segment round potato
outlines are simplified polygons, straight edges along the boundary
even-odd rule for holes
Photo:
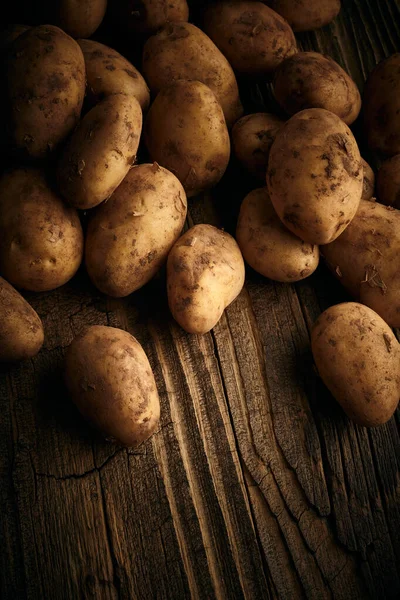
[[[298,32],[314,30],[324,26],[331,22],[339,13],[341,6],[340,0],[263,0],[266,4],[286,19],[294,31]]]
[[[177,22],[188,21],[189,15],[189,9],[186,0],[113,0],[109,2],[110,14],[117,28],[133,34],[138,34],[142,36],[150,35],[168,23]]]
[[[159,422],[160,406],[156,385],[150,364],[142,347],[136,339],[126,331],[111,327],[94,325],[88,328],[73,340],[67,351],[65,359],[65,380],[72,399],[83,416],[107,438],[126,446],[136,446],[148,439],[154,432]]]
[[[44,25],[30,29],[18,37],[9,48],[5,62],[6,79],[4,90],[6,101],[6,109],[3,115],[6,129],[6,140],[9,147],[9,152],[23,158],[41,159],[45,157],[57,147],[75,127],[80,117],[85,91],[85,68],[83,54],[76,41],[55,26]]]
[[[109,197],[121,182],[135,161],[142,128],[142,111],[139,103],[135,97],[124,94],[114,94],[108,96],[88,112],[79,124],[69,141],[60,159],[57,170],[57,178],[60,191],[66,200],[72,205],[81,209],[86,209],[94,207]]]
[[[375,201],[374,195],[375,187],[375,176],[374,172],[368,163],[361,157],[361,161],[363,170],[363,186],[362,199]],[[399,182],[400,185],[400,179]]]
[[[265,180],[268,163],[269,153],[277,132],[285,122],[275,115],[267,113],[255,113],[243,117],[235,124],[232,130],[232,148],[236,157],[249,173],[260,180],[264,182]]]
[[[316,52],[300,52],[282,61],[274,75],[274,92],[276,99],[283,109],[290,115],[309,108],[323,108],[336,114],[348,125],[352,124],[359,114],[361,107],[361,96],[355,83],[347,73],[331,58]]]
[[[206,9],[204,17],[204,29],[228,60],[237,74],[252,76],[270,76],[281,62],[286,58],[297,52],[296,41],[293,32],[287,22],[278,14],[260,2],[248,1],[242,1],[230,2],[224,1],[216,4],[212,4]]]
[[[236,232],[236,239],[245,260],[253,269],[264,276],[276,281],[285,282],[292,282],[301,280],[312,274],[318,266],[319,260],[319,250],[318,246],[306,243],[294,235],[282,224],[273,207],[266,188],[261,188],[252,191],[246,196],[241,205]]]
[[[191,228],[176,242],[169,254],[167,264],[167,287],[169,307],[174,318],[184,330],[190,333],[203,334],[211,330],[217,323],[221,317],[224,310],[239,294],[244,284],[245,271],[243,259],[239,248],[234,238],[225,232],[207,224],[200,224]]]
[[[223,110],[228,126],[232,125],[243,113],[243,108],[240,101],[238,88],[235,76],[229,63],[212,41],[199,29],[190,23],[171,23],[164,27],[146,41],[143,53],[143,72],[152,92],[156,94],[164,87],[179,79],[196,80],[203,82],[213,91]]]
[[[188,196],[192,196],[215,185],[222,177],[229,162],[230,150],[230,141],[222,109],[212,91],[201,82],[180,80],[161,90],[149,110],[144,129],[144,139],[152,159],[175,174],[181,182]]]
[[[0,272],[7,280],[18,288],[34,291],[45,291],[54,289],[62,285],[72,278],[81,264],[83,253],[83,233],[77,212],[71,207],[66,206],[50,187],[43,173],[39,170],[31,168],[18,168],[5,173],[0,179]]]
[[[74,38],[86,38],[91,36],[99,27],[104,17],[107,7],[107,0],[56,0],[44,0],[41,18],[44,23],[53,23],[62,29],[68,34]]]
[[[150,102],[150,92],[144,79],[137,69],[119,53],[105,45],[93,40],[79,39],[78,43],[84,55],[87,83],[87,90],[86,99],[91,107],[107,96],[114,94],[126,94],[134,96],[138,101],[143,111],[147,110]]]
[[[94,213],[89,222],[86,241],[86,265],[89,275],[93,282],[103,293],[116,297],[126,296],[143,286],[154,276],[164,263],[172,246],[179,236],[184,225],[187,211],[186,194],[180,182],[172,173],[155,163],[137,166],[131,169],[121,184],[106,203],[102,204]]]
[[[390,327],[372,310],[360,304],[348,302],[333,306],[320,315],[313,327],[311,338],[313,356],[320,376],[332,394],[342,407],[349,418],[360,425],[371,427],[381,425],[389,420],[397,407],[400,394],[400,346]]]
[[[380,203],[400,209],[400,153],[383,162],[377,174],[377,195]]]
[[[363,183],[363,174],[359,149],[352,133],[348,127],[338,116],[324,109],[306,109],[295,115],[278,131],[270,152],[267,176],[268,189],[275,210],[286,227],[303,240],[312,244],[326,244],[337,238],[346,228],[356,213],[361,198]]]
[[[42,346],[44,339],[43,325],[37,313],[19,293],[6,281],[0,276],[0,361],[5,362],[11,362],[18,361],[30,358],[36,355]]]

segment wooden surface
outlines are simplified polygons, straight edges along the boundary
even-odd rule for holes
[[[208,336],[189,336],[173,323],[167,311],[163,275],[125,301],[107,300],[91,286],[83,270],[67,286],[47,294],[27,296],[44,321],[47,342],[39,355],[25,364],[0,370],[0,598],[5,599],[64,600],[87,599],[274,599],[387,599],[400,597],[399,413],[385,426],[370,431],[350,424],[314,374],[309,345],[310,326],[322,309],[347,297],[323,266],[312,278],[293,286],[272,283],[249,271],[244,291]],[[145,347],[156,376],[162,407],[161,428],[138,450],[127,450],[102,441],[82,420],[66,396],[61,377],[64,350],[78,332],[90,324],[107,324],[130,330]],[[400,49],[400,6],[397,0],[344,0],[342,12],[336,22],[320,31],[299,37],[302,46],[327,52],[349,70],[361,88],[366,75],[380,59]],[[234,166],[235,186],[221,183],[213,198],[191,200],[190,222],[212,221],[232,230],[239,201],[249,186]],[[261,109],[268,90],[262,85],[251,90],[242,88],[248,110]]]

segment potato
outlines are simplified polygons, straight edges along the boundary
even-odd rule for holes
[[[380,203],[400,209],[400,153],[383,162],[377,174],[377,195]]]
[[[363,186],[362,199],[375,201],[374,195],[375,187],[375,176],[374,172],[368,163],[361,157],[361,161],[363,170]]]
[[[149,110],[144,129],[144,139],[152,159],[175,174],[181,182],[188,196],[192,196],[215,185],[222,177],[229,162],[230,150],[229,136],[222,110],[213,92],[201,82],[180,80],[161,90]]]
[[[264,182],[265,180],[270,149],[275,138],[277,132],[285,122],[275,115],[267,113],[255,113],[243,117],[235,124],[232,130],[232,145],[233,151],[237,159],[247,170],[250,174]]]
[[[340,0],[263,0],[267,5],[278,13],[287,20],[293,30],[297,32],[314,30],[324,26],[331,22],[339,13],[341,6]]]
[[[231,67],[227,60],[210,39],[199,29],[190,23],[171,23],[161,29],[145,43],[143,54],[143,72],[152,92],[156,94],[164,87],[179,79],[196,80],[203,82],[213,91],[223,110],[228,126],[232,125],[243,113],[243,108],[240,101],[238,88],[235,76]]]
[[[241,205],[236,232],[236,239],[245,260],[253,269],[264,276],[276,281],[285,282],[293,282],[306,278],[314,272],[319,262],[319,251],[318,246],[309,244],[296,237],[282,224],[273,207],[266,188],[261,188],[252,191],[246,196]]]
[[[399,266],[400,244],[400,211],[369,201],[361,200],[359,208],[351,223],[338,239],[332,243],[322,247],[321,251],[334,274],[355,299],[368,306],[380,315],[391,327],[400,327],[400,271]]]
[[[297,52],[296,42],[293,32],[287,23],[282,17],[260,2],[246,1],[229,2],[224,1],[219,3],[210,5],[205,11],[204,20],[204,30],[210,37],[225,56],[238,74],[253,76],[270,76],[280,63],[286,58]]]
[[[12,284],[18,288],[34,291],[43,291],[55,289],[71,279],[80,266],[83,254],[83,233],[77,212],[71,207],[66,206],[50,187],[44,175],[40,170],[32,168],[16,168],[2,175],[0,181],[0,273]]]
[[[303,240],[312,244],[326,244],[337,238],[348,225],[356,212],[362,194],[363,174],[360,155],[357,144],[348,126],[334,114],[324,109],[305,109],[295,115],[278,131],[270,152],[267,176],[268,189],[275,210],[286,227]]]
[[[57,0],[57,3],[52,0],[46,0],[44,9],[42,15],[43,22],[51,22],[58,26],[71,36],[75,38],[86,38],[91,36],[99,27],[104,17],[107,6],[107,0]]]
[[[88,328],[73,340],[67,351],[65,359],[65,382],[73,401],[83,416],[88,421],[108,438],[125,446],[136,446],[148,439],[154,432],[159,422],[160,406],[156,385],[150,364],[142,347],[136,339],[126,331],[111,327],[95,325]]]
[[[43,325],[37,313],[28,303],[7,281],[0,277],[0,362],[9,362],[18,361],[30,358],[36,355],[42,346],[44,339]]]
[[[5,62],[6,78],[4,88],[6,100],[6,109],[3,116],[5,120],[7,142],[10,152],[21,158],[29,158],[40,159],[45,157],[57,147],[74,128],[79,120],[85,92],[85,67],[82,51],[74,40],[58,28],[50,25],[43,25],[29,29],[18,37],[9,48]]]
[[[142,128],[142,111],[138,102],[135,97],[124,94],[113,94],[105,98],[87,113],[78,126],[69,141],[58,164],[57,171],[57,178],[60,191],[64,197],[71,205],[81,209],[86,209],[94,207],[109,197],[122,181],[132,165],[135,161]]]
[[[224,231],[207,224],[200,224],[189,229],[175,244],[169,254],[167,264],[167,287],[169,307],[174,318],[184,330],[190,333],[203,334],[211,330],[217,323],[221,317],[224,310],[239,294],[244,284],[245,271],[243,259],[239,248],[234,238]]]
[[[184,225],[187,211],[186,195],[180,182],[173,174],[155,163],[137,166],[131,169],[121,184],[107,202],[98,207],[89,221],[86,243],[86,265],[89,275],[93,282],[103,293],[116,297],[126,296],[144,285],[154,276],[164,263],[172,246],[179,236]]]
[[[139,34],[142,36],[150,35],[168,23],[175,22],[188,21],[189,15],[189,9],[186,0],[111,0],[109,3],[110,14],[114,21],[116,27],[132,34]]]
[[[30,26],[25,25],[21,24],[10,24],[4,29],[0,33],[0,50],[5,51],[21,34],[30,29]]]
[[[352,124],[358,116],[361,106],[361,96],[355,83],[347,73],[332,59],[317,52],[299,52],[283,61],[276,70],[273,83],[276,100],[290,116],[306,108],[323,108],[336,114],[348,125]]]
[[[86,99],[91,106],[96,104],[105,97],[114,94],[122,93],[134,96],[138,101],[143,111],[147,110],[150,102],[150,92],[144,79],[137,69],[119,53],[105,45],[93,40],[81,39],[77,41],[84,55],[87,81],[87,94]]]
[[[360,425],[371,427],[381,425],[390,419],[398,404],[400,392],[400,346],[391,329],[374,311],[358,303],[347,302],[329,308],[319,317],[314,325],[311,338],[313,355],[319,374],[327,387],[342,407],[349,418]]]
[[[364,126],[369,147],[374,150],[390,156],[400,153],[400,53],[396,53],[377,65],[368,78],[365,87],[363,101]]]

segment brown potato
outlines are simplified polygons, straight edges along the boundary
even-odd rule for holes
[[[400,209],[400,153],[387,160],[382,164],[377,174],[377,195],[380,203]]]
[[[225,232],[207,224],[200,224],[191,228],[176,242],[169,254],[167,264],[167,287],[169,307],[174,318],[184,330],[190,333],[204,334],[212,329],[220,319],[224,310],[239,294],[244,284],[245,271],[243,259],[239,248],[234,238]]]
[[[34,291],[45,291],[54,289],[62,285],[72,278],[80,266],[83,253],[83,233],[77,212],[71,207],[66,206],[50,187],[43,173],[34,168],[18,168],[5,173],[0,179],[0,273],[12,284],[18,288]]]
[[[314,30],[324,26],[331,22],[339,13],[341,6],[340,0],[263,0],[267,5],[278,13],[288,21],[294,31],[298,32]]]
[[[148,439],[155,431],[160,418],[160,405],[156,385],[150,364],[142,347],[136,339],[127,332],[116,328],[96,325],[87,328],[82,334],[74,338],[66,353],[65,362],[65,380],[72,399],[83,416],[106,437],[125,446],[136,446]]]
[[[308,108],[323,108],[336,114],[348,125],[352,124],[359,114],[361,107],[361,97],[356,84],[346,72],[332,59],[317,52],[300,52],[282,61],[274,75],[274,93],[277,101],[286,112],[291,115]]]
[[[154,33],[159,29],[168,23],[177,22],[188,21],[189,15],[189,9],[186,0],[110,0],[109,5],[110,14],[114,22],[116,27],[132,34],[138,34],[142,36],[146,36]]]
[[[360,304],[349,302],[333,306],[322,313],[314,325],[311,338],[313,355],[320,376],[349,418],[360,425],[371,427],[380,425],[388,421],[396,409],[400,394],[400,346],[392,330],[374,311]]]
[[[319,260],[319,251],[318,246],[309,244],[292,234],[281,222],[273,207],[266,188],[260,188],[249,193],[242,202],[236,230],[236,239],[246,262],[256,271],[264,276],[276,281],[285,282],[292,282],[301,280],[312,274],[318,266]]]
[[[362,199],[367,200],[375,201],[374,195],[375,187],[375,176],[374,172],[368,163],[361,157],[361,161],[363,169],[363,186]]]
[[[215,185],[221,178],[225,171],[229,161],[230,151],[230,141],[222,109],[212,91],[201,82],[180,80],[161,90],[148,112],[144,132],[145,142],[152,159],[175,174],[181,182],[188,196],[192,196]]]
[[[160,30],[146,42],[143,53],[143,72],[152,92],[156,94],[164,87],[179,79],[196,80],[203,82],[213,91],[223,110],[228,126],[232,125],[243,113],[243,108],[240,101],[238,88],[235,76],[229,63],[212,41],[199,29],[190,23],[170,23]]]
[[[104,18],[107,7],[107,0],[57,0],[55,3],[54,0],[45,0],[42,15],[43,22],[51,22],[58,26],[68,34],[74,38],[88,38],[97,30]]]
[[[363,174],[360,155],[357,144],[352,133],[346,124],[336,115],[324,109],[307,109],[293,116],[278,132],[271,148],[268,167],[267,180],[270,196],[275,209],[281,220],[295,235],[312,244],[326,244],[337,238],[350,223],[356,212],[362,194]]]
[[[36,355],[42,346],[44,339],[43,325],[37,313],[28,303],[7,281],[0,277],[0,362],[9,362],[18,361],[30,358]]]

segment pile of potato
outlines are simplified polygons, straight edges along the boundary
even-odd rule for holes
[[[329,23],[340,11],[340,0],[298,2],[294,0],[214,2],[201,11],[200,28],[189,22],[189,9],[185,0],[142,0],[134,11],[129,0],[97,0],[81,1],[39,2],[42,25],[10,25],[0,37],[4,107],[2,114],[2,149],[7,165],[0,178],[0,360],[13,361],[35,356],[44,341],[41,319],[14,288],[38,292],[52,290],[71,280],[84,260],[89,278],[102,293],[118,298],[127,296],[147,284],[166,264],[166,291],[172,316],[188,333],[203,334],[211,330],[245,284],[245,260],[254,270],[275,281],[296,282],[314,273],[321,255],[356,301],[332,307],[320,316],[312,333],[312,350],[321,377],[352,420],[364,425],[377,425],[391,418],[400,396],[400,346],[390,327],[400,327],[400,169],[400,53],[378,65],[367,81],[363,102],[364,129],[370,148],[387,158],[377,175],[378,204],[374,197],[375,175],[362,157],[350,127],[361,111],[361,97],[355,82],[335,61],[316,52],[300,52],[293,31],[310,30]],[[73,341],[66,355],[66,384],[81,413],[107,436],[126,445],[137,445],[157,428],[160,406],[152,369],[140,344],[130,334],[112,327],[91,326]],[[215,186],[224,175],[231,157],[231,146],[237,162],[251,175],[252,189],[242,202],[235,237],[209,224],[197,224],[184,232],[189,198]],[[271,82],[281,113],[244,114],[237,77],[241,85],[262,80]],[[141,71],[117,51],[90,37],[107,22],[124,40],[142,44]],[[87,212],[88,226],[84,236],[79,210]]]

